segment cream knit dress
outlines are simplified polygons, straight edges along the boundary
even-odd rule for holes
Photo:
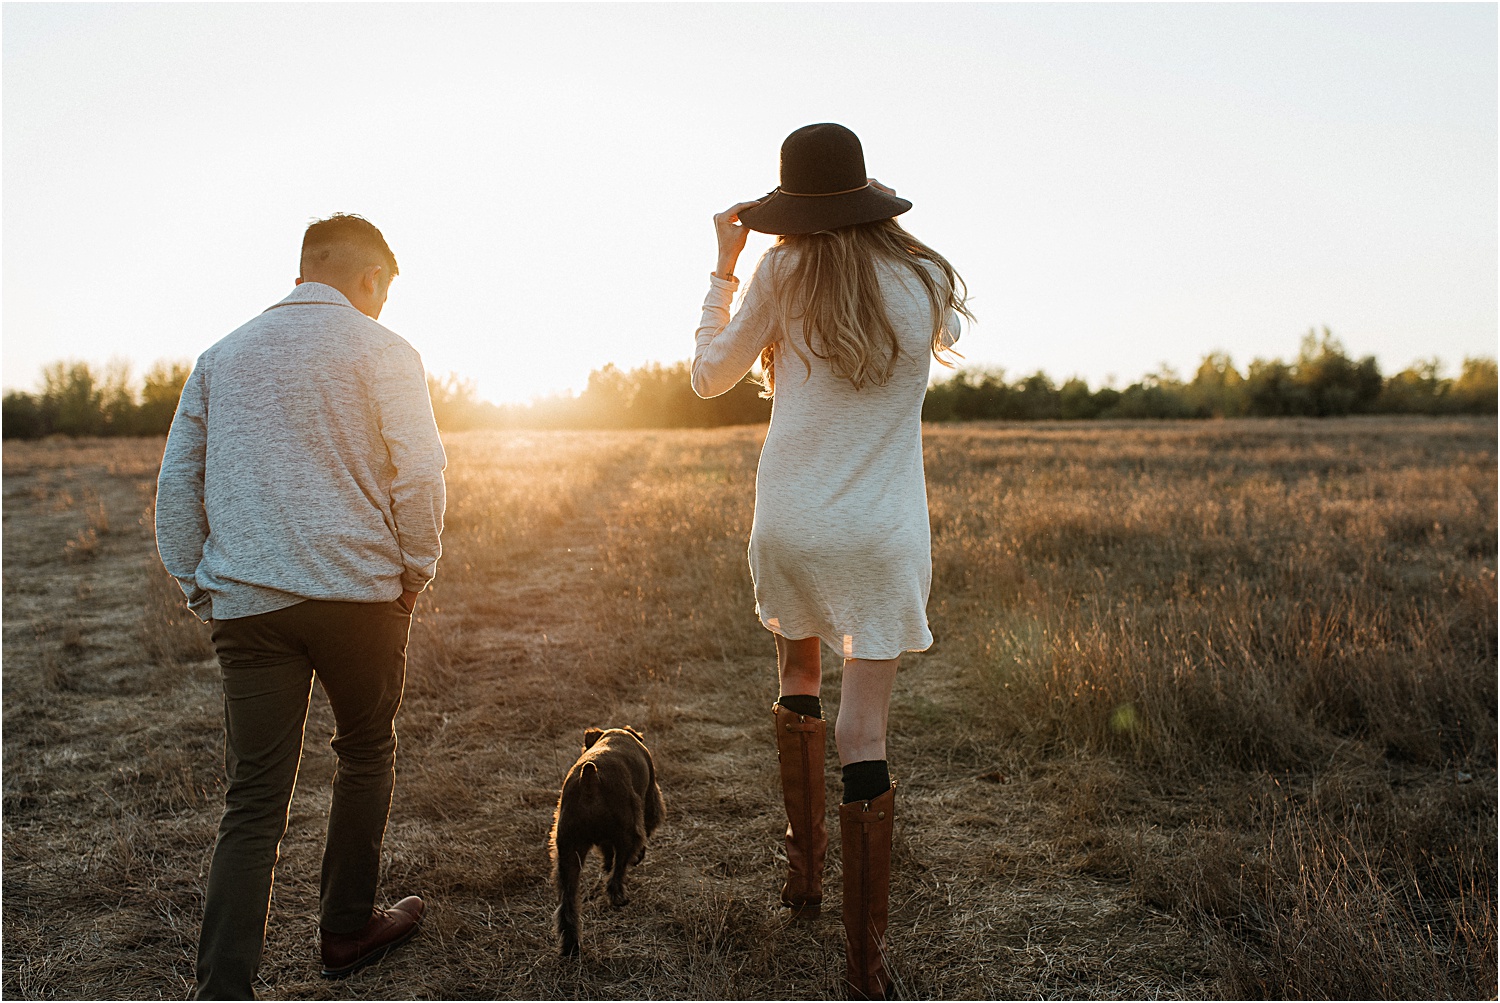
[[[885,262],[876,263],[888,313],[903,350],[886,385],[855,388],[807,349],[799,320],[782,331],[773,291],[773,264],[784,249],[774,248],[763,257],[732,320],[728,308],[739,282],[711,276],[692,363],[693,390],[707,398],[727,392],[748,373],[766,344],[777,343],[774,409],[757,471],[755,511],[748,553],[759,617],[767,628],[791,640],[817,636],[846,658],[890,659],[933,643],[926,616],[931,577],[930,536],[922,455],[920,414],[931,364],[931,309],[923,284],[906,266]],[[949,311],[943,340],[950,346],[959,336],[959,316]],[[803,350],[805,365],[787,342]]]

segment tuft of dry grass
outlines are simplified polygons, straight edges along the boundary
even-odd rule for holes
[[[940,427],[926,432],[934,549],[933,650],[905,658],[892,711],[891,762],[899,787],[890,945],[892,970],[906,998],[1386,997],[1495,995],[1495,424],[1462,418]],[[431,904],[423,935],[382,964],[335,985],[315,977],[317,877],[332,769],[330,712],[316,696],[279,873],[259,994],[268,998],[823,998],[840,995],[839,858],[834,840],[822,920],[792,925],[774,905],[784,863],[769,706],[776,692],[770,639],[755,619],[745,558],[761,429],[612,433],[472,432],[448,437],[450,509],[440,573],[413,620],[395,803],[386,842],[383,894],[423,893]],[[207,635],[154,560],[149,515],[161,440],[7,444],[4,457],[4,993],[20,997],[182,997],[189,989],[206,866],[222,798],[220,694]],[[641,726],[656,757],[668,812],[621,912],[595,888],[583,903],[583,958],[556,958],[546,840],[559,785],[588,725]],[[66,543],[93,529],[93,557],[68,561]],[[828,661],[824,704],[835,714],[841,669]]]

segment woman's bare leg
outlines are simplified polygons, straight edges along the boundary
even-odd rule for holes
[[[841,765],[886,759],[886,733],[890,700],[899,662],[898,658],[886,660],[846,659],[844,663],[839,711],[835,726],[836,743]]]
[[[818,696],[820,692],[821,670],[820,639],[816,637],[794,640],[787,639],[778,634],[774,634],[777,652],[781,696],[798,695]]]

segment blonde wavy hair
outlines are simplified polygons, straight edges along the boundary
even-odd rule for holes
[[[884,386],[888,381],[902,350],[880,290],[876,261],[883,260],[907,266],[924,286],[931,308],[933,357],[942,365],[953,366],[941,338],[949,309],[972,321],[973,316],[966,306],[967,286],[946,259],[905,230],[894,218],[805,234],[780,236],[773,248],[772,275],[783,333],[794,316],[802,321],[805,350],[828,362],[835,376],[848,379],[857,391],[867,385]],[[775,342],[761,352],[763,397],[774,396],[777,356]],[[811,372],[804,350],[787,337],[785,342]],[[931,262],[947,281],[940,283],[922,262]]]

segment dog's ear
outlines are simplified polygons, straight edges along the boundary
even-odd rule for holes
[[[603,730],[591,727],[587,729],[584,734],[584,743],[583,748],[586,750],[592,747],[603,734]]]
[[[634,736],[638,739],[643,740],[644,737],[642,732],[631,726],[622,726],[622,729]]]

